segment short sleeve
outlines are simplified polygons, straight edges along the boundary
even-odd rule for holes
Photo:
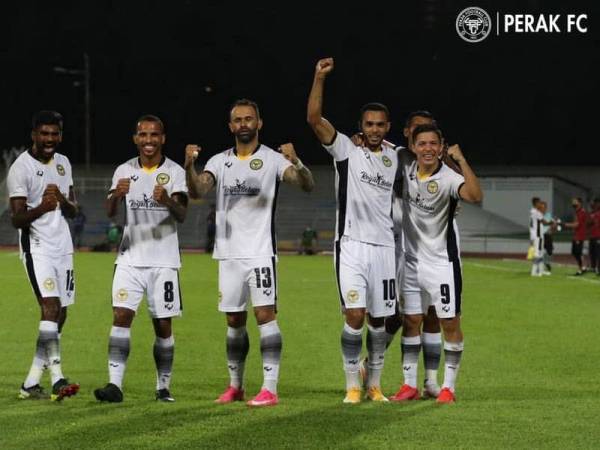
[[[288,167],[292,166],[291,162],[286,159],[283,155],[277,152],[273,151],[273,154],[275,162],[277,173],[277,178],[280,180],[284,179],[283,178],[284,172],[286,171]]]
[[[174,175],[173,180],[173,186],[172,193],[183,193],[187,194],[188,192],[185,175],[185,171],[179,165],[175,165]]]
[[[10,198],[21,197],[28,198],[28,189],[27,178],[24,171],[22,166],[18,164],[13,164],[9,170],[7,181],[8,194]]]
[[[111,187],[109,191],[111,192],[115,190],[116,190],[117,185],[119,179],[124,177],[123,173],[124,173],[123,167],[125,166],[121,165],[115,170],[112,179]]]
[[[335,161],[342,161],[348,159],[349,155],[349,151],[353,151],[356,147],[348,137],[342,133],[336,131],[336,134],[333,141],[330,145],[324,144],[323,143],[323,147],[331,154]]]
[[[450,175],[450,185],[449,189],[451,197],[455,199],[461,199],[459,193],[460,188],[464,183],[464,177],[461,175],[448,168],[448,172]]]
[[[213,177],[215,181],[215,183],[218,179],[218,164],[222,154],[218,154],[211,157],[206,164],[203,170],[209,172]]]

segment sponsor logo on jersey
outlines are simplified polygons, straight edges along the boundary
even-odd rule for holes
[[[131,175],[130,178],[133,182],[137,181],[139,178],[139,176],[135,175]]]
[[[55,283],[53,279],[51,278],[47,278],[43,283],[44,288],[48,291],[51,291],[55,289]]]
[[[129,199],[129,209],[154,209],[156,208],[165,209],[165,207],[157,202],[156,200],[146,194],[143,194],[143,199]]]
[[[60,176],[64,176],[66,172],[65,171],[64,167],[60,164],[57,164],[56,168],[58,173]]]
[[[252,170],[258,170],[262,168],[263,166],[263,161],[260,159],[256,158],[251,160],[249,165]]]
[[[356,303],[359,299],[359,295],[358,291],[354,290],[350,290],[347,294],[347,298],[350,304],[351,303]]]
[[[241,195],[245,195],[254,196],[260,194],[260,188],[258,187],[247,186],[245,181],[235,180],[235,185],[224,186],[224,195],[235,195],[233,196]]]
[[[42,175],[43,177],[43,171],[39,170],[36,172],[36,175],[41,177]]]
[[[408,193],[407,197],[410,204],[421,210],[429,213],[433,213],[435,210],[435,206],[426,204],[419,194],[417,194],[414,198],[409,195]]]
[[[378,173],[375,175],[371,175],[364,171],[361,171],[361,176],[360,181],[374,186],[389,190],[392,186],[392,182],[386,180],[382,174]]]
[[[122,301],[126,301],[128,297],[128,291],[125,289],[121,288],[120,290],[119,288],[116,294],[117,300]]]
[[[458,15],[456,21],[456,30],[458,34],[464,41],[473,43],[482,41],[491,33],[491,19],[488,13],[484,9],[477,7],[469,7],[462,10]]]
[[[439,191],[439,187],[437,182],[435,181],[430,181],[427,185],[427,191],[431,194],[435,194]]]
[[[156,178],[156,180],[159,185],[163,185],[167,184],[170,180],[170,176],[168,174],[164,173],[159,173]]]
[[[382,161],[385,167],[391,167],[392,163],[392,162],[388,157],[384,155],[382,158]]]

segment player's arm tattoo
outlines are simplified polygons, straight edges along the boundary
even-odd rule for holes
[[[186,181],[191,198],[202,198],[214,187],[215,183],[214,177],[209,171],[204,171],[198,175],[192,163],[186,169]]]
[[[169,198],[166,203],[166,205],[170,212],[173,216],[179,223],[183,223],[186,217],[187,212],[188,198],[184,193],[173,193]]]
[[[302,190],[306,192],[310,192],[314,189],[314,185],[315,185],[313,176],[311,172],[307,167],[303,165],[300,169],[297,169],[293,166],[288,167],[285,171],[283,177],[283,181],[295,185],[299,186]]]

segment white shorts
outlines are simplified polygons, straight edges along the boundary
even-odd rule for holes
[[[395,251],[393,247],[382,246],[356,241],[344,236],[340,241],[335,241],[335,256],[334,261],[342,310],[356,308],[366,308],[371,317],[386,317],[394,314],[396,309]]]
[[[52,256],[37,254],[23,253],[23,262],[33,290],[35,295],[39,298],[59,298],[62,308],[73,304],[75,299],[75,286],[72,254],[56,256]]]
[[[409,315],[425,314],[430,306],[434,305],[438,318],[452,318],[460,314],[461,310],[462,277],[460,263],[449,262],[447,265],[435,264],[428,262],[419,262],[408,255],[405,259],[405,269],[402,284],[401,313]]]
[[[248,299],[250,299],[253,307],[276,305],[277,295],[276,261],[274,256],[249,259],[231,259],[219,260],[219,299],[218,310],[222,312],[241,312],[247,310]]]
[[[137,267],[117,264],[114,271],[112,290],[112,307],[121,307],[137,311],[145,292],[147,299],[149,313],[152,318],[164,318],[180,316],[183,308],[180,291],[178,270],[174,268],[158,267]]]

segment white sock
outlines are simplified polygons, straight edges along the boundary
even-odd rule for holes
[[[423,332],[422,337],[425,371],[424,385],[433,385],[438,386],[437,375],[441,356],[442,342],[441,333],[431,333]]]
[[[236,328],[228,327],[226,340],[227,362],[230,379],[230,385],[235,388],[238,389],[242,388],[245,365],[245,363],[249,348],[249,342],[246,327],[242,326],[243,327]]]
[[[442,388],[448,388],[454,393],[456,379],[459,371],[462,354],[464,347],[464,342],[450,342],[446,341],[444,344],[445,364],[444,382]]]
[[[402,344],[402,360],[404,383],[414,388],[417,388],[418,362],[421,346],[421,335],[410,337],[402,336],[401,342]]]
[[[282,342],[281,333],[276,320],[274,320],[263,325],[259,325],[260,339],[260,344],[263,366],[263,388],[276,395],[282,347]]]
[[[108,360],[109,378],[110,383],[114,384],[121,389],[122,385],[128,357],[130,349],[130,336],[131,332],[130,328],[112,326],[109,341],[109,356]]]
[[[361,384],[359,378],[360,356],[362,348],[362,327],[359,329],[354,329],[345,322],[342,332],[341,342],[343,362],[346,379],[346,389],[360,388]]]
[[[157,336],[155,339],[153,350],[154,357],[157,370],[156,390],[166,389],[169,389],[172,375],[172,370],[174,355],[174,337],[172,335],[167,338],[161,338]]]
[[[51,378],[51,382],[54,386],[56,382],[64,377],[61,366],[60,349],[58,338],[58,324],[55,322],[42,320],[39,325],[40,339],[41,339],[46,350],[46,355],[49,366]]]
[[[386,337],[385,326],[374,327],[367,323],[368,331],[368,338],[367,342],[368,354],[368,387],[380,387],[381,374],[384,366],[384,355],[386,347]]]

